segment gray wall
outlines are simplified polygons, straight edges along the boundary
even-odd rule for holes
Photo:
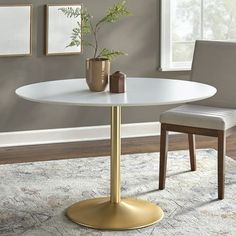
[[[29,57],[0,58],[0,131],[13,131],[43,129],[86,126],[109,124],[109,108],[89,108],[39,104],[25,101],[17,97],[14,92],[17,87],[27,84],[50,80],[83,77],[85,76],[84,63],[85,59],[91,55],[85,49],[83,55],[69,56],[54,56],[46,57],[44,54],[44,25],[45,21],[44,16],[44,5],[52,3],[83,3],[96,18],[104,14],[104,10],[116,2],[115,0],[85,0],[81,1],[59,0],[55,1],[37,0],[0,0],[0,4],[6,4],[33,3],[33,55]],[[156,0],[128,0],[128,4],[134,16],[125,19],[118,23],[106,27],[100,35],[101,42],[108,47],[125,50],[130,56],[117,58],[112,64],[112,71],[119,70],[124,72],[129,76],[141,76],[167,78],[171,78],[188,79],[189,75],[187,72],[160,72],[157,70],[159,63],[159,40],[160,18],[159,10],[160,8],[160,1]],[[168,107],[146,107],[144,108],[134,108],[124,109],[123,118],[124,123],[156,121],[159,117],[159,113]]]

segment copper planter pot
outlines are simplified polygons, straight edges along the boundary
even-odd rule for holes
[[[86,62],[86,81],[90,90],[96,92],[100,92],[105,90],[107,86],[109,77],[110,75],[110,62],[108,59],[100,58],[94,58],[90,59],[87,59]]]

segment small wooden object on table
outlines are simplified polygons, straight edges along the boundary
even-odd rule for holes
[[[125,84],[126,86],[126,75],[123,73],[119,71],[116,71],[115,73],[110,76],[110,92],[113,93],[125,93],[126,88]]]

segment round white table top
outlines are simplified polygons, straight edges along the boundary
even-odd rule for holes
[[[52,81],[33,84],[21,87],[16,90],[17,95],[27,100],[44,103],[49,103],[69,105],[88,106],[99,106],[103,107],[120,106],[143,106],[160,105],[175,104],[195,101],[205,99],[211,97],[216,93],[216,89],[211,86],[199,83],[188,81],[151,78],[127,78],[127,89],[126,93],[118,94],[112,94],[107,90],[103,92],[90,92],[85,79],[72,79]]]

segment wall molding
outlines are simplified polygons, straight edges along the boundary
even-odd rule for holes
[[[99,126],[68,128],[58,129],[38,130],[26,131],[10,132],[6,132],[0,133],[0,147],[7,147],[20,146],[33,145],[50,144],[57,143],[76,142],[81,141],[104,140],[110,138],[110,128],[109,124],[104,126]],[[147,122],[149,123],[144,123],[122,124],[122,138],[124,138],[154,136],[160,135],[160,122]]]

